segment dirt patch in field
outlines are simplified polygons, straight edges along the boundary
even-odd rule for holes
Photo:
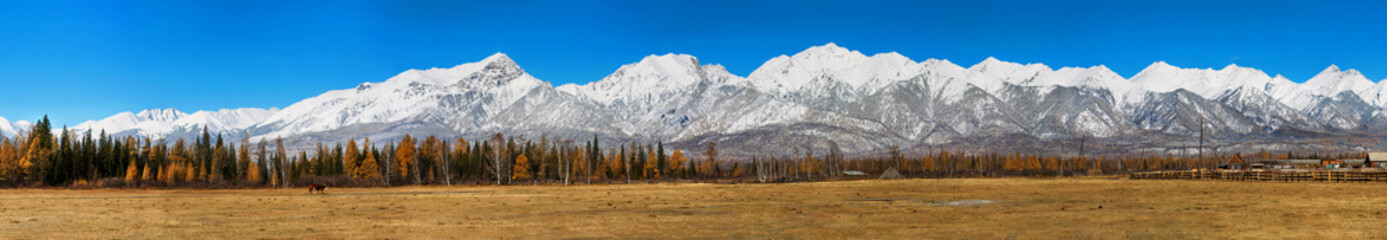
[[[394,195],[440,195],[463,194],[469,194],[478,193],[481,191],[439,191],[435,192],[423,191],[415,191],[411,192],[368,192],[346,193],[326,193],[321,195],[330,196],[371,196]]]
[[[949,201],[933,200],[911,199],[900,199],[878,198],[864,198],[862,199],[853,199],[845,201],[849,203],[866,204],[914,204],[921,205],[944,206],[959,206],[978,205],[995,203],[997,201],[991,200],[961,200]]]

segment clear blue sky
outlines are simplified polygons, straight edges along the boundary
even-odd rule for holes
[[[245,107],[282,107],[328,90],[350,88],[362,82],[383,80],[409,68],[446,67],[479,60],[495,52],[506,52],[531,74],[556,84],[592,82],[646,55],[672,52],[696,55],[702,62],[723,64],[735,74],[746,75],[770,58],[830,42],[866,53],[897,51],[917,61],[940,57],[967,66],[990,56],[1014,62],[1042,62],[1054,67],[1106,65],[1128,78],[1158,59],[1181,67],[1220,68],[1232,62],[1303,81],[1331,64],[1358,69],[1375,81],[1387,76],[1387,19],[1379,2],[1273,1],[1105,1],[1050,3],[1039,1],[839,1],[564,1],[542,2],[490,1],[466,2],[385,1],[373,2],[339,1],[8,1],[0,4],[0,115],[15,120],[31,120],[48,113],[59,124],[71,125],[121,112],[152,108],[177,108],[185,111]]]

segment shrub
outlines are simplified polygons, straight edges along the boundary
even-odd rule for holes
[[[320,184],[332,187],[378,187],[383,185],[378,181],[359,179],[355,179],[344,176],[320,176],[310,175],[308,176],[301,176],[298,181],[293,182],[295,186],[306,186],[310,184]]]
[[[105,178],[98,181],[99,187],[106,188],[122,188],[127,186],[123,178],[117,177],[111,177],[109,178]]]

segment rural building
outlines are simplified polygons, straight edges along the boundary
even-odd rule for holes
[[[899,173],[894,166],[884,171],[879,178],[885,180],[903,179],[905,177]]]
[[[1316,159],[1278,159],[1266,160],[1260,161],[1265,167],[1276,169],[1329,169],[1352,168],[1387,168],[1387,152],[1369,152],[1366,158]],[[1230,160],[1225,166],[1229,169],[1240,169],[1238,168],[1232,168],[1241,160],[1239,155],[1235,155],[1233,160]]]
[[[1330,169],[1339,168],[1343,168],[1347,167],[1345,162],[1352,162],[1352,159],[1321,159],[1321,164],[1320,164],[1322,168]]]
[[[1275,159],[1273,160],[1266,160],[1262,162],[1270,168],[1277,169],[1315,169],[1324,168],[1324,162],[1320,159]]]
[[[1243,158],[1242,158],[1240,154],[1236,154],[1222,166],[1219,167],[1222,169],[1229,169],[1233,170],[1246,169],[1247,165]]]
[[[1387,152],[1370,152],[1367,154],[1367,158],[1364,165],[1369,167],[1382,168],[1387,168]]]

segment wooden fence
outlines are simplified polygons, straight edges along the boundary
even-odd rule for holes
[[[1208,180],[1249,181],[1272,181],[1295,182],[1313,181],[1332,182],[1387,182],[1387,171],[1380,169],[1365,169],[1361,170],[1355,169],[1284,169],[1280,170],[1188,170],[1135,172],[1129,174],[1130,179],[1185,179]]]

